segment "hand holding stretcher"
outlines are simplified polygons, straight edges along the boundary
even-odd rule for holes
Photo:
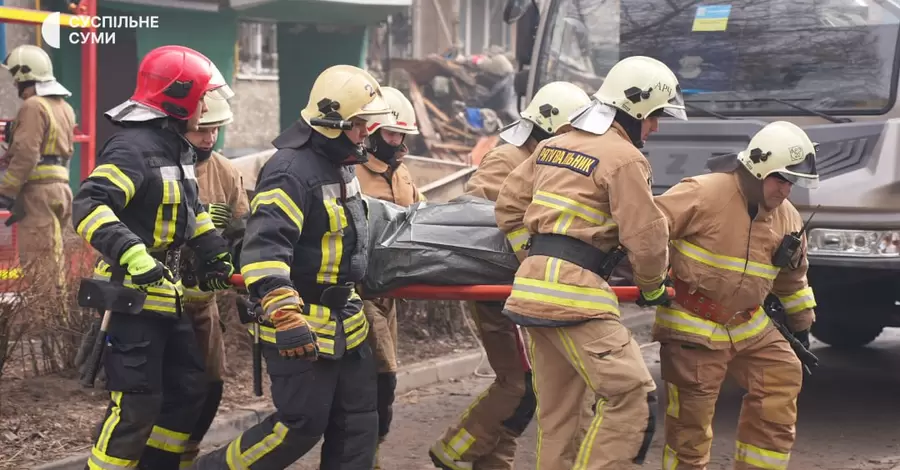
[[[502,301],[510,296],[512,285],[457,285],[443,286],[421,285],[409,285],[379,295],[379,297],[426,300],[457,300],[480,301]],[[254,391],[256,396],[262,396],[261,381],[261,353],[259,349],[259,336],[258,323],[254,323],[254,330]],[[610,286],[620,302],[635,302],[640,296],[640,292],[637,286]],[[524,340],[518,326],[516,326],[516,335],[520,357],[524,371],[531,372],[531,367],[527,355]],[[235,274],[230,279],[232,285],[239,288],[245,288],[243,277],[239,274]],[[670,297],[674,297],[674,291],[671,287],[666,289]]]

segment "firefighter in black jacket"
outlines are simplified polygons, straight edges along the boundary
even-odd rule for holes
[[[197,345],[189,317],[181,314],[182,284],[174,276],[180,246],[187,243],[204,262],[198,276],[205,291],[228,288],[228,277],[234,272],[224,240],[215,231],[209,214],[201,207],[194,171],[195,151],[182,134],[197,127],[206,93],[232,94],[214,65],[204,55],[183,46],[163,46],[148,53],[139,66],[137,85],[131,99],[106,113],[108,118],[122,129],[106,142],[100,152],[97,166],[83,183],[73,202],[73,223],[77,232],[101,253],[93,276],[146,292],[146,299],[140,314],[110,312],[104,367],[111,397],[86,469],[135,468],[160,470],[179,469],[179,460],[205,397],[206,385],[202,354]]]
[[[261,304],[260,333],[276,411],[226,446],[197,459],[194,469],[282,470],[306,454],[324,436],[319,469],[371,470],[377,443],[376,370],[373,353],[366,339],[369,327],[353,285],[363,278],[367,264],[367,223],[365,207],[353,165],[365,161],[366,119],[393,119],[376,81],[366,72],[353,66],[337,65],[322,72],[313,85],[307,107],[301,111],[302,118],[272,142],[278,150],[260,171],[241,252],[241,271],[252,298]]]

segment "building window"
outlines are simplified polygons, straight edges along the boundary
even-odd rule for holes
[[[277,23],[273,22],[247,21],[240,21],[238,35],[238,76],[251,77],[278,77],[277,27]]]
[[[508,51],[511,47],[511,37],[509,25],[502,20],[502,14],[506,0],[460,0],[460,11],[459,32],[465,46],[465,55],[479,54],[488,51],[493,45]]]

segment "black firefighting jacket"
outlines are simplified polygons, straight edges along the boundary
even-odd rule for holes
[[[195,153],[193,147],[180,135],[174,131],[149,124],[125,128],[114,135],[106,142],[99,153],[97,165],[81,186],[73,201],[73,224],[78,234],[88,241],[103,257],[95,270],[95,277],[109,277],[110,271],[123,269],[118,260],[127,249],[137,244],[144,244],[153,255],[188,244],[202,260],[211,260],[228,249],[226,243],[216,232],[210,217],[198,199],[199,192],[194,171]],[[126,285],[130,283],[126,275]]]
[[[360,188],[353,166],[340,163],[344,156],[334,154],[336,143],[315,132],[301,120],[272,142],[278,150],[260,171],[243,242],[241,257],[242,273],[252,298],[261,299],[274,288],[286,286],[294,288],[304,303],[304,312],[311,327],[317,333],[320,352],[323,356],[335,358],[360,345],[367,335],[369,327],[361,310],[362,303],[355,291],[350,290],[347,302],[337,306],[325,299],[324,290],[330,286],[354,285],[364,277],[367,263],[367,228],[366,212]],[[274,342],[274,329],[262,327],[261,340]]]

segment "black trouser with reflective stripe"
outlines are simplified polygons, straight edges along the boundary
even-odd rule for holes
[[[107,333],[107,348],[104,364],[111,401],[99,426],[99,433],[86,469],[117,469],[133,467],[139,460],[138,468],[158,470],[178,469],[181,455],[204,402],[208,385],[201,353],[189,318],[183,315],[179,320],[163,319],[143,313],[139,315],[113,313]]]
[[[320,459],[319,470],[372,470],[378,437],[378,418],[376,410],[376,368],[372,351],[367,340],[358,347],[346,353],[339,359],[319,359],[315,361],[282,358],[273,344],[263,343],[263,353],[271,380],[271,394],[276,410],[259,424],[246,431],[228,445],[198,458],[192,468],[200,470],[238,469],[261,470],[283,470],[302,457],[324,436]]]

